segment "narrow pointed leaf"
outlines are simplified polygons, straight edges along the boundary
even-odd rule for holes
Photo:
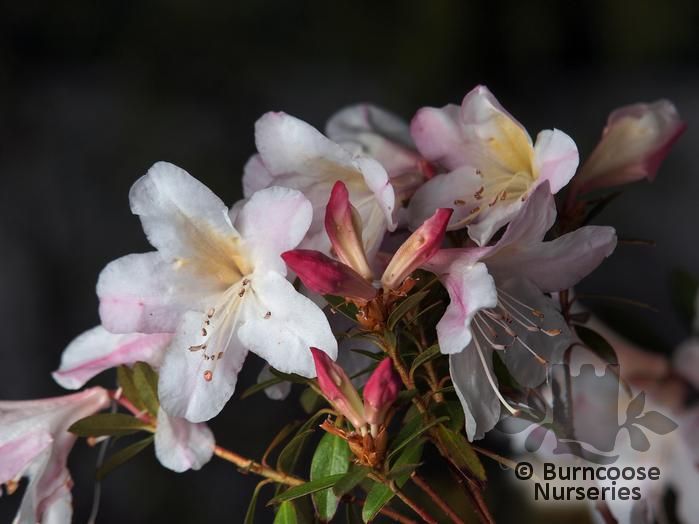
[[[269,379],[262,382],[257,383],[243,391],[243,392],[239,398],[243,399],[247,398],[261,391],[263,391],[269,387],[276,385],[285,381],[283,378],[278,377],[274,377]]]
[[[400,451],[435,425],[440,424],[449,420],[449,417],[445,416],[434,420],[426,425],[421,425],[422,417],[419,416],[416,429],[411,433],[404,436],[399,442],[395,443],[387,458],[389,461]]]
[[[421,366],[430,361],[440,356],[440,351],[439,346],[435,344],[423,352],[418,355],[413,361],[410,371],[410,376],[412,377],[417,369]]]
[[[618,359],[612,346],[597,332],[585,326],[579,325],[574,325],[576,333],[581,340],[589,349],[603,360],[613,365],[618,365]]]
[[[392,331],[400,320],[409,312],[419,304],[427,295],[430,291],[420,291],[409,296],[401,302],[398,305],[390,314],[387,324],[388,329]]]
[[[337,474],[346,474],[349,469],[351,453],[347,442],[338,436],[326,432],[321,439],[312,458],[310,476],[311,481],[324,478]],[[330,488],[312,494],[313,503],[317,513],[321,519],[328,521],[334,517],[340,500]]]
[[[140,410],[145,410],[146,408],[139,394],[133,379],[133,370],[127,366],[122,365],[117,368],[117,382],[122,391],[122,395],[128,399],[134,406]]]
[[[158,375],[148,364],[141,362],[137,362],[133,367],[133,381],[144,404],[149,413],[153,416],[157,416],[159,407],[158,392],[157,386],[158,382]]]
[[[254,520],[257,503],[261,489],[267,484],[271,482],[270,480],[263,480],[256,485],[247,509],[244,521],[244,524],[253,524]]]
[[[98,470],[96,475],[97,480],[102,480],[105,476],[118,467],[125,463],[138,454],[151,444],[155,437],[152,435],[144,439],[134,443],[122,449],[110,456]]]
[[[331,488],[345,475],[341,474],[333,475],[316,479],[300,485],[292,487],[269,501],[268,505],[278,504],[305,496],[329,488]]]
[[[333,488],[333,492],[337,497],[341,497],[353,489],[367,477],[371,470],[371,469],[365,466],[353,466],[343,477],[343,478],[338,481]]]
[[[477,478],[482,481],[486,479],[485,470],[477,455],[470,444],[462,434],[451,430],[445,426],[439,425],[438,430],[440,439],[448,451],[451,461],[460,469],[467,469]]]
[[[81,437],[100,436],[120,436],[132,434],[142,430],[153,431],[154,428],[148,424],[132,416],[120,413],[103,413],[90,416],[82,419],[73,424],[69,429],[69,431]]]
[[[281,504],[281,505],[276,514],[273,524],[296,524],[299,522],[296,510],[294,505],[290,502],[285,502]]]

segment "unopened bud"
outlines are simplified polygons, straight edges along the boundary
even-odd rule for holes
[[[385,289],[395,289],[416,269],[429,260],[440,248],[450,218],[454,210],[447,208],[440,208],[417,229],[400,247],[392,258],[381,279]]]
[[[373,299],[378,291],[360,275],[348,266],[317,251],[299,249],[285,252],[281,256],[291,270],[295,272],[307,288],[317,293],[325,295],[327,294],[366,301]]]
[[[612,112],[599,142],[574,179],[571,189],[571,197],[597,189],[622,185],[645,178],[652,181],[661,163],[667,155],[671,147],[687,126],[680,118],[675,106],[667,100],[660,100],[650,104],[635,104],[619,108]]]
[[[325,397],[337,411],[340,414],[345,416],[356,429],[364,427],[366,423],[362,402],[358,393],[352,384],[350,379],[341,367],[330,359],[326,353],[316,348],[311,348],[312,355],[314,360],[319,388]]]
[[[373,275],[366,257],[362,240],[362,235],[361,219],[349,200],[349,194],[347,188],[343,182],[339,181],[334,184],[326,209],[325,220],[325,227],[333,249],[339,260],[349,266],[366,279],[373,280]]]
[[[386,414],[397,398],[401,385],[400,379],[394,370],[391,359],[385,358],[378,366],[370,376],[364,388],[363,394],[364,400],[364,411],[366,419],[372,427],[383,424],[385,420]]]

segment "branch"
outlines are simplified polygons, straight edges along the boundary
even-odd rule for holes
[[[454,524],[465,524],[464,522],[438,493],[434,491],[430,485],[414,471],[411,476],[414,483],[449,517]]]

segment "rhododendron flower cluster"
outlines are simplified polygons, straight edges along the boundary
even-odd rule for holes
[[[365,522],[383,518],[401,522],[464,522],[465,518],[450,501],[461,497],[482,522],[494,522],[483,495],[486,477],[482,460],[508,460],[472,443],[487,436],[502,419],[530,420],[560,385],[551,369],[569,361],[572,347],[608,362],[612,358],[594,342],[605,339],[576,301],[575,286],[614,253],[618,240],[614,226],[589,224],[598,205],[610,203],[604,191],[641,179],[652,179],[685,126],[670,101],[631,105],[613,112],[596,148],[579,166],[579,152],[571,135],[557,129],[540,131],[534,139],[485,86],[477,86],[459,104],[418,109],[410,123],[371,104],[346,107],[330,118],[324,133],[296,117],[279,112],[263,114],[254,127],[256,152],[242,169],[243,199],[229,207],[201,181],[173,164],[157,161],[131,188],[128,201],[154,251],[125,255],[107,264],[97,279],[100,323],[69,343],[53,376],[59,386],[77,391],[96,377],[105,385],[45,400],[0,402],[0,481],[11,494],[22,476],[30,478],[16,522],[70,522],[72,510],[67,457],[77,437],[99,446],[116,436],[135,440],[106,460],[95,458],[99,479],[152,443],[159,463],[175,472],[202,468],[214,455],[277,485],[275,522],[301,522],[303,498],[310,498],[316,518],[326,522],[340,517],[340,505],[356,506]],[[308,420],[280,428],[261,462],[243,457],[217,443],[206,423],[234,402],[264,390],[270,398],[291,402],[299,398]],[[257,365],[249,352],[266,361],[257,384],[242,392],[237,389],[238,374]],[[437,461],[456,494],[439,491],[445,482],[423,478],[423,461]],[[316,445],[309,468],[298,462],[303,446]],[[577,409],[573,399],[560,399],[566,412]],[[690,362],[695,352],[684,348],[677,358]],[[278,453],[277,467],[270,467],[269,454]],[[116,368],[116,381],[102,373]]]

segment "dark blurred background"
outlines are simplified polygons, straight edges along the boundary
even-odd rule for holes
[[[327,117],[346,104],[369,100],[409,119],[419,106],[458,102],[476,83],[485,83],[532,134],[543,128],[558,127],[572,135],[584,155],[595,143],[609,111],[620,105],[666,97],[674,101],[690,126],[652,184],[635,184],[596,220],[618,228],[619,236],[654,239],[657,247],[624,246],[582,285],[585,291],[623,296],[653,304],[660,312],[622,311],[636,316],[656,348],[671,348],[687,334],[673,312],[667,287],[668,272],[676,266],[699,272],[697,237],[699,82],[699,4],[693,1],[469,2],[292,2],[76,1],[65,3],[26,0],[0,3],[0,308],[5,324],[0,351],[0,399],[22,399],[62,394],[48,374],[57,367],[62,349],[74,336],[98,323],[94,286],[101,267],[118,256],[149,249],[137,219],[130,214],[127,197],[130,185],[156,160],[168,160],[188,170],[231,204],[240,197],[241,167],[254,150],[253,123],[266,110],[283,110],[322,128]],[[256,479],[239,474],[229,464],[214,460],[201,471],[177,475],[161,468],[150,451],[113,473],[104,483],[99,522],[241,522]],[[259,458],[269,436],[301,411],[257,395],[246,401],[233,400],[211,425],[222,445]],[[94,452],[80,442],[71,462],[75,479],[75,522],[85,522],[91,505]],[[502,489],[489,492],[500,522],[527,521],[515,504],[501,504]],[[9,522],[20,501],[21,493],[0,499],[0,522]],[[246,364],[238,391],[254,382],[261,363],[252,357]],[[259,522],[272,522],[271,512],[263,509]]]

